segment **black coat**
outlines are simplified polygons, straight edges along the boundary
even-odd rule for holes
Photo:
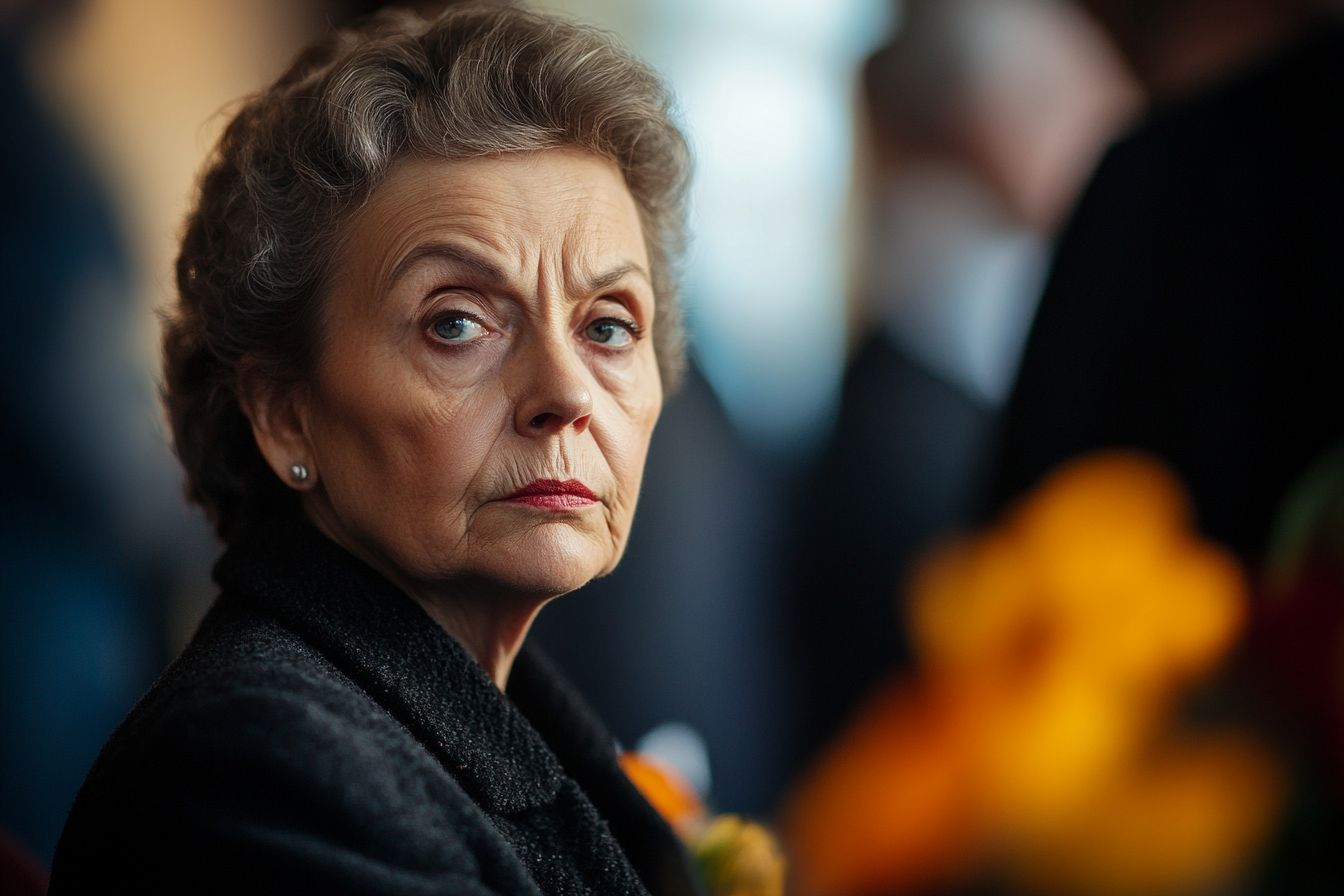
[[[619,770],[611,737],[538,652],[525,647],[514,665],[506,697],[457,643],[390,582],[302,522],[231,547],[215,569],[222,593],[191,643],[125,720],[101,752],[71,811],[53,862],[51,893],[110,892],[123,883],[127,892],[390,894],[656,894],[691,896],[695,891],[685,853],[671,831]]]

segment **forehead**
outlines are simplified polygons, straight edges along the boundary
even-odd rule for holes
[[[615,163],[581,151],[551,150],[460,160],[408,158],[398,162],[355,219],[347,235],[345,260],[363,269],[363,273],[385,281],[395,273],[400,264],[426,245],[449,240],[489,257],[504,270],[519,274],[551,257],[563,256],[564,264],[584,267],[620,261],[648,269],[648,257],[637,207]]]

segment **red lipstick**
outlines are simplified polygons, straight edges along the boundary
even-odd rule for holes
[[[555,510],[568,510],[581,509],[597,502],[597,496],[579,480],[573,479],[563,481],[548,479],[533,481],[505,499],[507,502],[525,504],[542,509]]]

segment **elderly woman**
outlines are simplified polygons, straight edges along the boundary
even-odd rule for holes
[[[541,606],[615,567],[627,542],[649,439],[682,352],[670,268],[679,243],[688,156],[658,79],[596,32],[510,8],[481,5],[452,9],[433,22],[390,13],[313,46],[275,85],[249,100],[229,125],[203,178],[177,266],[179,300],[165,323],[165,397],[190,496],[205,508],[228,549],[215,570],[222,594],[191,643],[107,743],[73,807],[55,858],[51,891],[257,892],[519,894],[694,893],[679,842],[618,769],[612,740],[546,661],[522,643]]]

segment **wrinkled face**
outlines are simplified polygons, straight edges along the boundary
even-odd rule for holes
[[[318,483],[305,497],[307,511],[339,541],[414,584],[469,580],[534,594],[562,594],[613,568],[624,550],[637,499],[647,448],[661,405],[661,387],[653,345],[654,302],[648,254],[635,204],[615,164],[581,152],[556,150],[465,161],[407,160],[400,163],[354,222],[330,285],[325,350],[314,381],[303,390],[300,405]]]

